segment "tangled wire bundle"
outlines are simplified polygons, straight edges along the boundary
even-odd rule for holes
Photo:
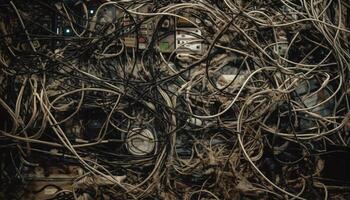
[[[350,86],[349,20],[350,8],[346,0],[315,1],[311,0],[251,1],[213,0],[159,1],[125,0],[100,2],[94,11],[89,12],[89,1],[79,1],[72,5],[67,0],[53,3],[37,0],[29,4],[24,0],[0,2],[0,147],[1,151],[0,194],[4,199],[25,199],[25,189],[29,185],[28,176],[39,167],[54,165],[61,167],[78,166],[80,170],[69,189],[57,187],[52,199],[184,199],[349,199],[350,195],[349,179],[340,184],[333,176],[337,170],[343,179],[350,170],[341,171],[342,160],[349,158],[350,106],[349,102]],[[36,8],[55,14],[67,22],[66,37],[52,30],[42,23],[43,17]],[[167,46],[161,41],[178,35],[180,22],[192,27],[181,29],[189,42],[164,50]],[[129,135],[148,139],[149,147],[132,146]],[[140,40],[146,24],[151,24],[147,29],[148,36]],[[336,169],[333,155],[338,155]],[[75,9],[80,9],[83,14],[78,16]]]

